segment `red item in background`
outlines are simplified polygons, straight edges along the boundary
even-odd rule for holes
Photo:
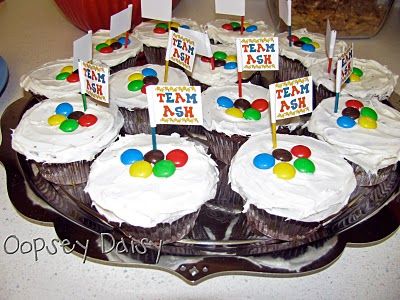
[[[93,30],[93,33],[99,29],[109,29],[110,25],[110,16],[126,8],[128,4],[133,4],[132,21],[132,28],[141,22],[141,13],[140,0],[100,0],[102,1],[94,0],[54,0],[64,14],[69,20],[73,24],[80,29],[84,31]],[[181,1],[179,0],[173,0],[173,9]]]

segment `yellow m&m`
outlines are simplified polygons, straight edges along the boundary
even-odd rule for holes
[[[152,173],[152,166],[149,162],[142,160],[141,161],[137,161],[132,164],[129,169],[129,172],[132,177],[136,177],[145,178],[149,177]]]
[[[236,62],[237,60],[237,59],[236,55],[229,55],[225,58],[226,62]]]
[[[67,119],[66,116],[59,114],[55,114],[48,118],[48,124],[51,126],[57,126],[61,124],[61,123]]]
[[[277,164],[276,164],[273,169],[273,173],[279,178],[281,179],[288,180],[292,179],[296,175],[296,171],[293,165],[289,163],[285,162],[281,162]]]
[[[352,73],[349,78],[350,80],[350,82],[359,82],[361,79],[359,76],[353,73]]]
[[[317,42],[314,41],[310,43],[316,48],[314,49],[316,49],[320,48],[320,44]]]
[[[104,42],[109,45],[110,45],[115,42],[116,42],[118,41],[114,38],[110,39],[108,39]]]
[[[232,107],[227,109],[226,108],[225,113],[233,117],[238,118],[243,118],[243,113],[240,109],[235,107]]]
[[[144,76],[140,73],[135,73],[131,74],[128,78],[128,80],[129,82],[137,80],[143,80]]]
[[[369,117],[364,116],[360,116],[358,120],[358,124],[362,127],[368,129],[376,129],[377,127],[377,122],[373,119]]]
[[[68,73],[72,73],[73,71],[73,66],[69,65],[67,66],[66,66],[62,68],[60,73],[64,73],[64,72]]]

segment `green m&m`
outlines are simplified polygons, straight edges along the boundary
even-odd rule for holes
[[[260,120],[261,118],[261,113],[257,110],[253,108],[249,108],[245,110],[243,114],[243,118],[247,119],[248,120]]]
[[[378,117],[378,116],[375,110],[369,107],[363,107],[360,112],[360,115],[366,117],[368,117],[376,121],[377,121]]]
[[[358,77],[362,77],[363,75],[363,71],[360,69],[356,67],[353,67],[352,72],[354,74],[358,76]]]
[[[67,119],[61,123],[59,127],[63,132],[72,132],[76,130],[79,126],[79,122],[73,119]]]
[[[296,169],[297,170],[302,173],[314,173],[315,171],[315,166],[313,162],[310,159],[306,158],[299,158],[294,161],[294,166]]]
[[[142,88],[144,84],[142,80],[133,80],[135,81],[131,81],[128,85],[128,90],[131,91],[135,92],[136,91],[141,90],[141,88]]]
[[[157,177],[168,177],[172,176],[175,172],[176,168],[175,164],[171,161],[169,160],[160,160],[154,165],[153,170],[153,174]]]

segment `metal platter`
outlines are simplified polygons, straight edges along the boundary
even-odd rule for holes
[[[11,104],[5,111],[1,120],[2,136],[2,144],[0,148],[0,157],[7,174],[7,186],[10,199],[15,208],[24,216],[32,221],[53,225],[60,240],[76,241],[89,247],[75,247],[73,250],[84,259],[130,267],[142,267],[159,269],[175,274],[192,285],[214,276],[229,274],[246,274],[276,276],[297,276],[315,272],[329,266],[338,258],[348,243],[367,244],[384,239],[396,231],[400,223],[400,167],[392,171],[387,180],[381,184],[373,187],[358,187],[347,206],[336,215],[326,220],[318,231],[304,239],[287,242],[270,238],[253,231],[247,223],[245,216],[241,213],[242,203],[239,199],[227,201],[220,199],[209,202],[202,207],[194,228],[186,238],[173,244],[166,244],[161,247],[134,241],[118,227],[112,226],[90,206],[90,201],[83,191],[84,185],[68,186],[57,185],[43,179],[28,162],[11,149],[11,129],[16,127],[23,113],[36,102],[29,95]]]

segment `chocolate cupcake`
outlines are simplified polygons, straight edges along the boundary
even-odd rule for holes
[[[155,64],[164,65],[165,63],[166,50],[168,42],[168,22],[161,22],[152,20],[152,21],[143,22],[134,28],[134,36],[143,43],[143,48],[147,63],[151,64]],[[190,19],[180,18],[173,18],[171,22],[171,30],[178,31],[178,28],[181,27],[194,30],[199,31],[201,30],[198,24],[194,21]],[[175,63],[170,65],[176,67]]]
[[[94,33],[92,39],[94,48],[93,51],[93,61],[110,67],[110,75],[120,70],[135,66],[136,60],[139,53],[143,51],[143,44],[131,34],[129,35],[127,47],[125,49],[125,34],[111,39],[109,35],[109,30],[101,29]]]
[[[86,112],[84,112],[81,96],[76,96],[48,99],[37,104],[25,112],[17,127],[12,132],[12,148],[31,162],[31,166],[45,179],[54,183],[64,185],[74,185],[86,182],[92,160],[105,148],[117,138],[123,123],[123,119],[116,106],[111,104],[109,108],[88,100]]]
[[[62,59],[46,63],[22,76],[20,80],[20,85],[25,91],[29,92],[39,101],[49,98],[62,97],[66,96],[79,95],[80,91],[80,87],[79,76],[77,72],[73,72],[73,64],[72,57],[68,59]]]
[[[136,241],[145,238],[157,244],[161,239],[165,243],[175,242],[187,235],[193,227],[201,206],[207,201],[214,198],[218,179],[218,171],[214,162],[205,152],[203,148],[188,140],[177,135],[169,136],[157,136],[157,149],[163,156],[153,155],[150,135],[127,135],[121,138],[102,153],[93,163],[85,191],[90,195],[94,206],[110,223],[119,228],[127,235]]]
[[[164,67],[159,65],[147,64],[147,65],[130,68],[120,71],[112,75],[110,79],[110,100],[117,105],[124,118],[124,132],[129,134],[150,133],[150,128],[147,97],[146,92],[146,86],[151,85],[189,85],[188,79],[184,72],[178,69],[170,67],[169,70],[168,82],[163,82],[164,71]],[[163,133],[170,129],[172,125],[157,125],[157,133]]]
[[[355,99],[349,96],[341,95],[339,101],[338,108],[338,112],[334,114],[334,109],[335,97],[324,99],[320,104],[313,112],[310,120],[307,125],[308,131],[314,134],[321,140],[325,141],[331,145],[352,164],[359,185],[368,186],[379,184],[385,180],[392,170],[396,168],[397,163],[400,159],[400,112],[382,103],[375,99]]]
[[[325,45],[325,36],[320,34],[308,32],[306,29],[300,29],[292,31],[292,47],[289,46],[288,33],[286,32],[279,34],[279,70],[275,71],[275,77],[276,81],[285,81],[297,78],[309,76],[308,68],[314,63],[326,58]],[[334,56],[336,57],[344,52],[347,46],[346,42],[338,41],[336,43]]]
[[[270,124],[269,99],[269,90],[262,87],[250,84],[243,84],[242,88],[243,94],[241,98],[238,97],[238,86],[234,85],[219,87],[211,87],[202,93],[204,126],[205,130],[205,134],[209,142],[209,150],[217,159],[229,165],[232,158],[244,142],[246,142],[249,136],[271,132]],[[300,123],[293,123],[286,126],[291,131],[298,127]]]
[[[353,97],[362,99],[371,98],[381,101],[387,100],[393,92],[398,80],[398,75],[393,74],[386,66],[382,65],[378,61],[363,59],[353,58],[353,71],[347,83],[344,84],[341,93],[349,95]],[[331,74],[327,73],[327,59],[313,64],[309,67],[309,72],[313,79],[315,103],[317,105],[324,99],[335,96],[335,88],[336,60],[334,60]]]
[[[249,224],[256,230],[270,237],[287,241],[305,238],[319,229],[322,225],[323,221],[340,211],[348,202],[349,198],[356,186],[356,180],[350,165],[328,144],[309,137],[284,135],[277,135],[278,149],[272,149],[271,135],[260,135],[251,137],[239,150],[231,162],[229,177],[233,190],[240,194],[245,201],[244,210]]]

